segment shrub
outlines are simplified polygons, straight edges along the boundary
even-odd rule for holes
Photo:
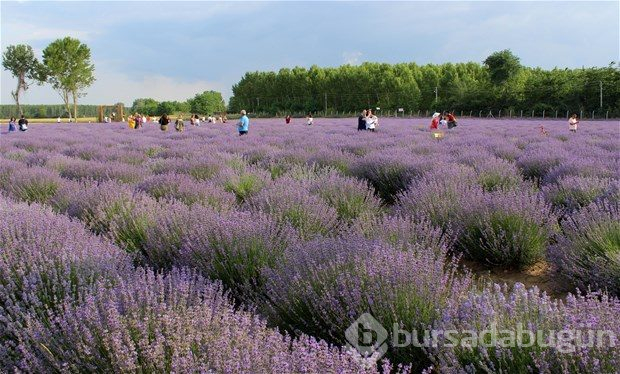
[[[560,178],[556,183],[550,185],[544,186],[542,190],[547,201],[553,205],[558,210],[570,212],[590,204],[591,203],[604,195],[610,188],[611,181],[604,179],[593,177],[568,176]]]
[[[449,338],[442,334],[436,348],[429,349],[435,365],[441,372],[460,373],[486,372],[517,373],[531,372],[550,373],[611,373],[616,371],[620,360],[615,343],[610,342],[609,333],[616,337],[620,334],[617,318],[620,312],[620,301],[601,294],[569,295],[564,302],[553,299],[535,288],[527,290],[518,282],[512,291],[498,285],[484,288],[481,292],[472,291],[467,298],[445,309],[443,317],[434,328],[441,331],[458,331]],[[601,340],[605,344],[595,345],[591,332],[605,331],[608,337]]]
[[[396,324],[409,331],[431,324],[439,317],[442,307],[469,287],[470,279],[466,273],[461,279],[455,276],[456,263],[446,262],[445,253],[437,255],[430,251],[400,251],[381,242],[351,238],[347,239],[323,239],[299,244],[288,249],[284,261],[275,270],[265,269],[267,296],[265,303],[261,308],[273,323],[290,331],[301,331],[337,344],[346,344],[345,331],[354,321],[365,313],[369,313],[383,326],[390,330]],[[388,356],[391,361],[413,363],[418,369],[426,367],[428,362],[422,350],[411,345],[406,348],[389,347]]]
[[[327,204],[335,209],[340,220],[346,223],[350,223],[358,218],[363,216],[368,218],[377,216],[382,213],[382,205],[380,200],[374,196],[374,190],[365,183],[361,181],[338,175],[334,173],[330,173],[310,184],[309,188],[310,192],[321,197]]]
[[[256,212],[263,212],[271,216],[282,227],[289,225],[295,228],[303,239],[309,239],[315,236],[328,236],[338,234],[339,228],[338,216],[336,210],[328,205],[318,197],[311,195],[301,184],[289,179],[282,178],[278,183],[269,188],[262,191],[248,202],[249,209]]]
[[[262,372],[295,373],[333,372],[346,373],[377,373],[380,367],[367,360],[358,360],[343,351],[305,336],[294,340],[266,327],[265,322],[250,313],[233,310],[218,284],[210,283],[190,272],[175,270],[164,276],[141,270],[113,288],[101,287],[96,289],[79,305],[65,303],[60,311],[53,315],[53,323],[48,325],[36,320],[30,320],[20,348],[29,353],[19,369],[35,372],[53,370],[62,371],[69,367],[78,372],[96,371],[117,372],[137,371],[160,372],[237,372],[241,373]]]
[[[99,280],[102,284],[113,283],[118,276],[128,272],[131,264],[128,257],[119,249],[108,242],[94,236],[86,231],[81,223],[73,221],[66,217],[53,214],[50,210],[38,206],[13,203],[0,197],[0,370],[5,370],[20,360],[28,352],[19,352],[19,340],[17,336],[27,324],[25,322],[28,317],[37,318],[45,322],[49,321],[47,312],[55,309],[67,299],[70,304],[82,297],[86,288]]]
[[[229,210],[235,205],[236,201],[234,195],[225,191],[215,184],[206,182],[200,182],[185,174],[167,173],[149,177],[135,187],[138,190],[145,191],[157,200],[168,199],[176,199],[188,205],[196,204],[197,203],[210,206],[219,210]]]
[[[229,171],[220,177],[223,181],[223,184],[225,191],[234,193],[238,203],[243,203],[263,189],[271,179],[271,176],[261,170],[244,170],[242,171]]]
[[[462,212],[459,221],[461,226],[456,244],[456,248],[470,258],[494,265],[524,267],[532,264],[544,258],[546,248],[554,229],[554,217],[548,205],[546,205],[540,196],[532,193],[511,191],[490,193],[471,197],[471,201]]]
[[[602,201],[591,205],[574,214],[561,223],[563,234],[558,239],[558,243],[551,248],[550,257],[553,263],[557,266],[558,274],[566,278],[574,285],[584,290],[591,288],[608,290],[612,294],[620,296],[620,210],[618,201],[612,202]]]
[[[462,166],[445,168],[440,172],[429,173],[413,183],[407,191],[398,197],[398,203],[395,207],[395,211],[400,215],[415,217],[421,215],[428,218],[432,224],[441,228],[445,232],[451,231],[456,234],[461,224],[460,219],[463,215],[463,211],[472,200],[481,195],[482,191],[475,181],[475,175],[472,168]]]
[[[42,168],[34,167],[36,168],[28,168],[18,169],[11,173],[7,181],[5,188],[9,195],[16,199],[29,203],[36,203],[45,204],[50,202],[62,184],[62,180],[57,174]]]
[[[198,220],[198,227],[190,231],[182,246],[181,253],[181,263],[195,268],[209,278],[221,280],[226,288],[230,290],[236,299],[246,302],[262,296],[264,282],[261,275],[261,268],[273,268],[281,261],[284,250],[298,239],[296,233],[288,227],[282,227],[268,217],[262,214],[243,212],[237,212],[224,215],[204,214]]]
[[[406,190],[412,180],[430,169],[431,164],[421,156],[415,156],[408,154],[403,150],[398,150],[402,152],[389,155],[371,155],[357,161],[351,166],[351,172],[353,176],[367,180],[374,188],[379,197],[386,203],[390,204],[394,203],[397,195]]]

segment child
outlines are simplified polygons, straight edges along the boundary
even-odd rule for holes
[[[311,114],[308,114],[307,119],[307,125],[309,126],[313,124],[313,118]]]
[[[440,121],[439,122],[439,128],[444,129],[447,127],[447,120],[445,116],[442,116]]]

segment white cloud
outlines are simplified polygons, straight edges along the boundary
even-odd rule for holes
[[[358,51],[346,51],[342,53],[343,59],[343,60],[345,64],[356,65],[360,64],[360,59],[362,55],[362,53]]]
[[[5,46],[13,44],[27,44],[36,41],[50,41],[68,36],[80,39],[82,41],[87,41],[92,40],[93,36],[98,32],[93,29],[87,30],[81,30],[69,28],[44,26],[32,23],[27,23],[8,21],[2,25],[2,45]],[[8,30],[14,30],[17,32],[11,32]]]

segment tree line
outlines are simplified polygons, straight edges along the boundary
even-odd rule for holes
[[[282,68],[277,72],[247,72],[233,88],[233,94],[229,103],[229,111],[234,112],[242,109],[271,114],[282,113],[350,111],[379,107],[383,110],[394,111],[401,107],[405,112],[433,110],[474,111],[502,110],[548,112],[557,110],[563,113],[567,111],[609,112],[610,116],[620,117],[620,68],[614,63],[604,67],[547,70],[522,66],[518,57],[509,50],[494,52],[482,63],[473,62],[418,65],[414,63],[387,64],[383,63],[364,63],[358,66],[345,65],[333,68],[309,67]]]
[[[220,92],[214,91],[204,91],[185,101],[158,101],[151,98],[141,98],[134,100],[131,110],[132,113],[137,113],[154,115],[158,115],[178,113],[187,113],[206,115],[220,114],[226,111],[226,105]]]
[[[20,113],[29,118],[51,118],[62,117],[64,118],[69,116],[66,106],[64,104],[50,105],[25,105],[21,104],[19,110],[17,105],[0,105],[0,118],[8,118],[16,116],[16,113]],[[85,105],[81,104],[77,106],[77,110],[82,117],[97,117],[98,105]]]

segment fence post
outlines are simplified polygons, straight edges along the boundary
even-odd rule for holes
[[[593,109],[591,119],[594,119],[594,115],[595,111]]]
[[[579,116],[580,119],[583,118],[583,110],[580,110],[580,118]]]
[[[545,117],[545,110],[543,110],[542,115],[543,120]]]
[[[481,118],[481,112],[483,111],[479,111],[479,118]]]
[[[606,113],[606,120],[608,120],[608,116],[609,112],[608,110]]]
[[[524,117],[523,116],[523,110],[520,110],[520,118]]]
[[[534,112],[536,111],[532,110],[532,113],[531,118],[535,117],[534,116]]]
[[[555,113],[555,117],[557,120],[558,114],[558,110],[556,110]]]
[[[500,109],[498,114],[498,118],[501,119],[501,111],[503,110]]]
[[[470,111],[469,117],[471,118],[472,116],[472,112],[474,111]]]
[[[512,118],[512,109],[510,109],[509,112],[509,118]]]

